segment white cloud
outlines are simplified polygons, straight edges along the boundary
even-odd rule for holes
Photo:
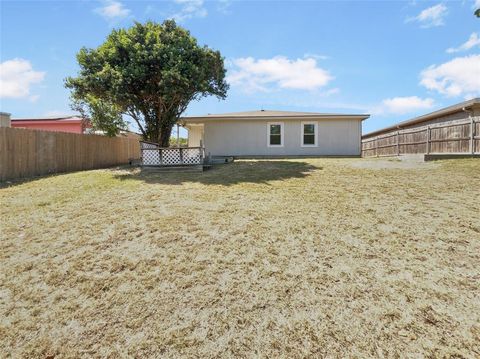
[[[458,57],[440,65],[433,65],[422,71],[420,75],[421,79],[420,84],[424,86],[429,90],[433,90],[450,97],[457,96],[464,96],[468,98],[480,95],[480,55],[471,55],[464,57]]]
[[[173,0],[178,4],[182,6],[179,12],[175,13],[170,17],[177,21],[182,22],[188,19],[196,17],[206,17],[208,13],[206,9],[202,6],[204,5],[204,0]]]
[[[473,8],[474,10],[479,9],[480,9],[480,0],[475,0],[474,3]]]
[[[29,97],[31,84],[40,83],[44,78],[46,72],[34,71],[30,62],[24,59],[16,58],[17,59],[8,60],[0,64],[0,98],[20,98]],[[38,96],[30,96],[30,100],[34,101],[38,100]]]
[[[321,54],[307,53],[305,53],[304,56],[304,58],[313,58],[319,60],[326,60],[330,58],[329,56]]]
[[[458,47],[456,48],[450,48],[445,51],[448,53],[452,53],[470,50],[472,48],[476,46],[480,46],[480,38],[478,34],[478,33],[473,32],[475,33],[472,33],[467,41]]]
[[[410,96],[408,97],[396,97],[384,99],[381,104],[369,110],[370,113],[378,115],[383,114],[396,114],[398,115],[410,113],[421,110],[426,110],[432,108],[434,105],[434,100],[430,98],[423,99],[417,96]]]
[[[36,103],[40,97],[40,95],[33,95],[29,97],[28,100],[33,103]]]
[[[225,14],[229,14],[231,13],[230,9],[231,3],[232,5],[232,0],[218,0],[217,10],[221,13]]]
[[[407,17],[406,22],[415,22],[419,23],[422,28],[426,28],[440,26],[444,25],[444,19],[448,12],[447,7],[442,4],[438,4],[421,11],[417,16],[408,18]]]
[[[227,81],[234,86],[240,87],[244,90],[249,92],[260,91],[270,91],[276,89],[285,89],[316,90],[328,84],[333,78],[327,71],[317,66],[317,61],[313,58],[291,60],[283,56],[278,56],[270,59],[255,59],[251,57],[233,59],[230,64],[232,69],[227,77]]]
[[[130,14],[130,10],[125,7],[121,2],[113,0],[104,0],[103,2],[104,6],[95,9],[94,11],[98,14],[105,18],[105,19],[110,21],[122,19],[126,17]]]

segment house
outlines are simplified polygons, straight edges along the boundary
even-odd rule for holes
[[[91,127],[87,120],[77,116],[65,116],[61,117],[50,117],[28,118],[11,118],[11,127],[16,128],[34,129],[58,132],[67,132],[81,134],[86,132]]]
[[[204,116],[193,116],[181,118],[182,125],[188,129],[188,147],[205,147],[206,154],[212,156],[230,156],[246,158],[261,157],[290,157],[313,156],[361,156],[361,145],[362,121],[370,116],[365,114],[338,114],[282,111],[259,110],[254,111],[219,114],[211,114]]]
[[[393,156],[405,154],[469,154],[473,155],[480,152],[480,98],[475,98],[429,113],[362,135],[362,150],[364,157],[375,156]]]

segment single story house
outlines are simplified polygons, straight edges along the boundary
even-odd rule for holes
[[[361,146],[362,122],[370,116],[365,114],[342,114],[299,112],[261,110],[254,111],[219,114],[209,114],[205,116],[193,116],[180,118],[182,125],[188,129],[188,147],[204,147],[207,155],[214,156],[229,156],[245,158],[262,157],[290,157],[313,156],[361,156]]]
[[[65,116],[61,117],[48,117],[26,118],[11,118],[11,127],[16,128],[34,129],[47,131],[62,132],[67,132],[80,134],[87,133],[87,130],[91,127],[87,121],[81,117],[75,116]]]

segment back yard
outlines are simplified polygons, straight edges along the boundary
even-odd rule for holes
[[[471,358],[480,356],[480,161],[466,160],[411,164],[390,160],[332,159],[310,159],[291,161],[241,161],[203,173],[142,174],[130,169],[88,171],[42,178],[1,188],[0,297],[0,357],[206,357],[393,357],[450,356]]]

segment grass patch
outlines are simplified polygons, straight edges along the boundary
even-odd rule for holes
[[[133,169],[99,170],[52,176],[15,184],[0,189],[1,213],[0,272],[0,357],[179,357],[374,357],[475,357],[480,355],[480,164],[476,159],[407,166],[390,161],[351,159],[308,159],[287,161],[241,161],[202,173],[175,173],[145,174]]]

